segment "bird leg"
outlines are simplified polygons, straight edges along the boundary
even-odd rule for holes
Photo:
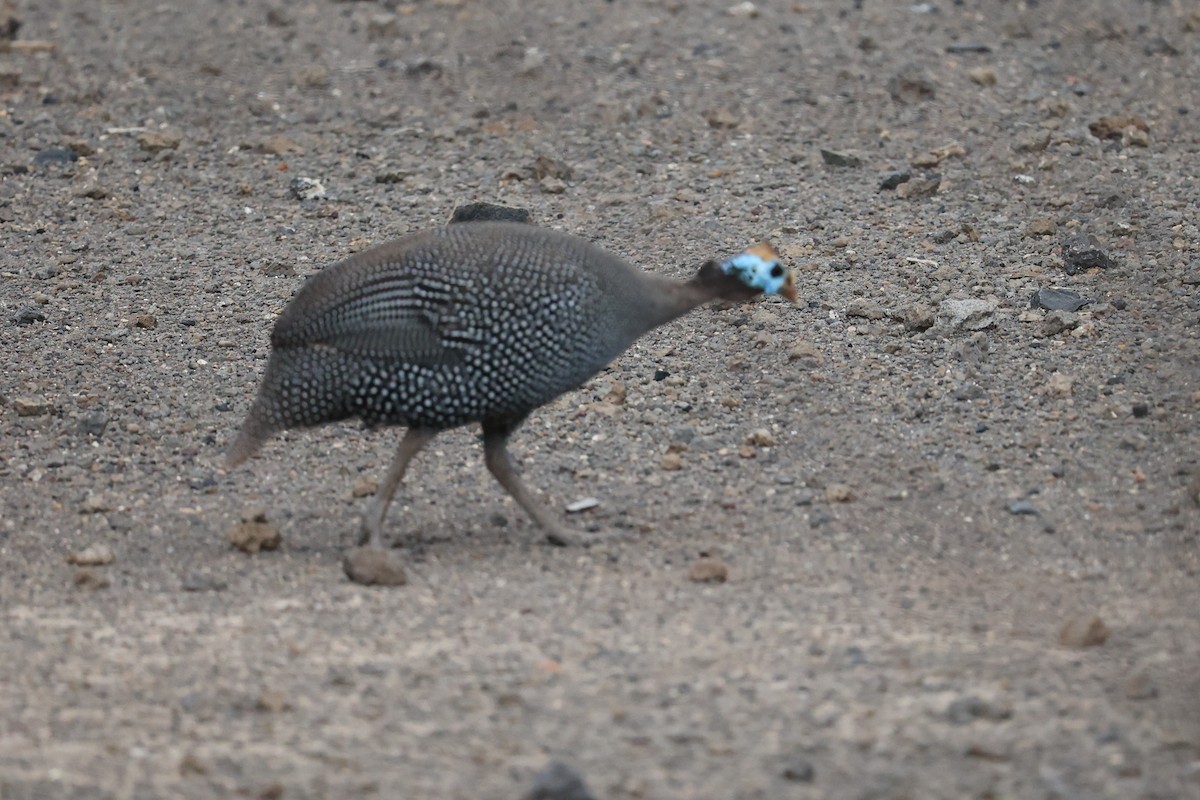
[[[382,548],[382,531],[383,523],[395,493],[410,463],[420,450],[434,438],[436,431],[417,428],[408,428],[382,482],[378,487],[370,506],[361,523],[359,545],[367,547]]]
[[[489,471],[516,502],[545,532],[549,543],[560,546],[577,546],[589,543],[592,537],[565,528],[533,497],[517,473],[507,449],[507,441],[512,429],[485,426],[483,431],[485,462]]]

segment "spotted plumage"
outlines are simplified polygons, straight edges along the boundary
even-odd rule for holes
[[[370,541],[377,541],[386,509],[410,458],[438,431],[474,422],[483,424],[488,468],[525,509],[559,542],[575,539],[527,495],[508,459],[504,441],[531,411],[587,380],[647,331],[711,299],[746,300],[764,291],[795,297],[790,277],[767,244],[724,261],[705,263],[690,282],[677,283],[646,273],[580,238],[528,225],[506,222],[472,222],[421,232],[356,255],[310,278],[281,314],[271,335],[271,352],[258,396],[228,457],[231,465],[247,459],[273,432],[357,417],[370,427],[397,425],[411,429],[363,527]]]

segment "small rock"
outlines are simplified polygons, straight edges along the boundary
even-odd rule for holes
[[[924,304],[910,304],[900,309],[899,317],[905,329],[911,332],[923,331],[932,327],[935,323],[935,313],[933,308]]]
[[[975,382],[964,382],[956,387],[951,393],[951,398],[956,401],[962,402],[980,399],[986,396],[985,390]]]
[[[364,474],[356,480],[351,489],[351,495],[355,498],[361,498],[374,495],[377,490],[377,481],[373,478]]]
[[[759,10],[755,3],[746,0],[727,9],[727,15],[735,17],[754,18],[759,16]]]
[[[856,168],[862,166],[862,159],[857,155],[846,152],[833,151],[825,149],[820,149],[820,154],[825,164],[829,166],[843,168]]]
[[[102,410],[96,409],[89,412],[83,417],[79,421],[76,429],[78,434],[82,436],[93,436],[98,437],[102,436],[107,426],[109,419],[107,413]]]
[[[1077,314],[1059,310],[1055,310],[1047,314],[1043,320],[1040,332],[1043,337],[1054,336],[1066,330],[1072,330],[1078,327],[1081,321]]]
[[[801,757],[795,757],[789,761],[782,771],[782,777],[786,780],[801,783],[810,783],[814,781],[815,777],[815,769],[812,763],[808,759]]]
[[[111,548],[103,544],[96,544],[88,547],[81,551],[72,553],[67,556],[67,563],[78,566],[103,566],[111,563],[115,559],[115,555]]]
[[[551,762],[534,777],[532,787],[523,800],[595,800],[579,772],[569,765],[561,761],[556,760]]]
[[[1091,302],[1077,293],[1066,289],[1040,288],[1031,296],[1030,307],[1071,312],[1075,312]]]
[[[824,364],[824,357],[813,343],[806,341],[798,341],[789,348],[788,355],[788,361],[801,361],[810,362],[805,366],[819,367]]]
[[[947,332],[976,331],[985,329],[993,325],[998,305],[996,300],[977,298],[947,299],[940,304],[936,318],[936,325]]]
[[[139,314],[134,320],[134,326],[140,329],[155,329],[157,326],[157,320],[155,316],[151,314]]]
[[[111,504],[101,495],[90,492],[81,503],[79,509],[79,514],[92,514],[103,513],[111,510]]]
[[[978,719],[993,721],[1002,721],[1008,719],[1012,716],[1012,710],[1005,705],[991,702],[974,695],[969,695],[953,700],[947,708],[946,715],[950,722],[957,725],[963,725]]]
[[[372,42],[395,38],[401,34],[400,16],[392,13],[379,13],[371,16],[367,19],[366,27],[367,41]]]
[[[184,139],[181,133],[171,130],[161,130],[159,131],[143,131],[138,135],[137,142],[142,149],[151,153],[159,153],[164,151],[177,149]]]
[[[539,187],[544,193],[555,195],[564,193],[568,187],[565,181],[555,177],[549,176],[539,180]]]
[[[1046,383],[1042,388],[1042,393],[1050,397],[1056,397],[1065,398],[1073,395],[1074,378],[1059,371],[1054,371],[1049,377]]]
[[[264,153],[274,155],[283,155],[304,153],[304,148],[288,136],[280,134],[276,134],[269,137],[262,142],[258,149]]]
[[[1112,266],[1112,260],[1105,251],[1101,243],[1095,236],[1090,234],[1081,233],[1070,237],[1064,242],[1062,255],[1067,274],[1073,274],[1080,270],[1086,270],[1094,268],[1108,268]]]
[[[328,69],[324,66],[319,64],[311,64],[296,71],[293,76],[293,82],[296,87],[302,89],[320,89],[327,88],[331,82]]]
[[[1099,616],[1085,616],[1074,617],[1068,621],[1060,631],[1059,640],[1063,646],[1080,649],[1094,647],[1104,644],[1109,637],[1110,631]]]
[[[856,499],[856,495],[852,487],[844,483],[835,483],[827,486],[824,491],[824,495],[826,502],[833,503],[845,503],[850,502]]]
[[[572,502],[566,505],[565,509],[567,513],[580,513],[598,507],[600,503],[599,499],[594,497],[586,497]]]
[[[1200,507],[1200,469],[1196,469],[1187,490],[1189,496],[1194,505]]]
[[[1051,140],[1051,133],[1048,131],[1039,131],[1025,136],[1014,144],[1014,151],[1021,152],[1038,153],[1046,150]]]
[[[668,471],[680,471],[683,467],[683,460],[681,454],[677,452],[667,452],[662,458],[660,464],[661,469]]]
[[[525,223],[532,223],[532,216],[528,209],[512,207],[484,202],[476,202],[456,207],[452,213],[450,223],[456,223],[474,221],[511,221]]]
[[[729,569],[727,565],[718,559],[703,556],[692,564],[688,572],[688,581],[700,583],[725,583],[728,579]]]
[[[905,170],[901,171],[893,171],[886,174],[882,179],[879,188],[880,191],[887,191],[894,190],[902,184],[907,183],[912,177],[912,172]]]
[[[216,591],[223,591],[228,588],[228,584],[223,580],[203,571],[196,570],[188,573],[181,581],[181,587],[184,591],[193,592]]]
[[[1026,236],[1051,236],[1055,234],[1057,230],[1057,223],[1053,218],[1047,217],[1040,217],[1030,221],[1026,227]]]
[[[1138,670],[1125,682],[1124,695],[1128,700],[1142,700],[1158,696],[1158,688],[1145,670]]]
[[[777,441],[769,430],[765,428],[760,428],[753,431],[747,438],[747,443],[759,447],[774,447]]]
[[[1011,514],[1016,515],[1038,515],[1039,511],[1033,503],[1027,500],[1018,500],[1009,504],[1008,509]]]
[[[297,199],[302,201],[316,199],[320,199],[326,197],[326,190],[321,181],[315,178],[303,177],[297,177],[290,182],[289,187],[291,194]]]
[[[736,128],[740,123],[740,119],[733,111],[726,107],[722,107],[717,109],[709,111],[704,115],[706,121],[710,127],[718,129],[729,129]]]
[[[905,104],[914,103],[933,99],[936,94],[936,84],[924,73],[915,66],[909,66],[894,75],[887,83],[887,89],[894,102]]]
[[[349,579],[362,585],[391,587],[405,585],[407,581],[406,575],[398,559],[389,552],[379,548],[357,547],[345,556],[343,563],[344,572]]]
[[[861,298],[851,301],[846,310],[846,316],[868,319],[873,321],[882,319],[885,315],[883,308],[879,303]]]
[[[1148,416],[1150,412],[1150,408],[1149,404],[1143,402],[1141,403],[1136,403],[1132,405],[1131,410],[1132,415],[1136,418],[1144,418]]]
[[[564,180],[570,180],[573,176],[573,168],[564,161],[540,154],[535,160],[531,168],[531,174],[534,180],[540,180],[548,177]]]
[[[78,155],[74,150],[63,147],[54,147],[41,150],[34,156],[34,163],[39,166],[61,166],[73,163],[78,160]]]
[[[1098,119],[1088,125],[1089,130],[1094,137],[1103,140],[1120,140],[1125,130],[1132,127],[1145,133],[1149,133],[1149,126],[1142,118],[1129,116],[1127,117],[1106,117]]]
[[[996,70],[990,67],[980,66],[968,70],[968,77],[976,84],[987,87],[994,86],[998,80],[998,76]]]
[[[31,325],[36,322],[44,322],[47,318],[45,313],[42,309],[35,305],[26,304],[21,306],[13,318],[13,322],[19,326],[26,326]]]
[[[227,535],[231,545],[245,553],[254,554],[264,550],[277,550],[283,541],[278,526],[268,521],[265,511],[257,509],[244,514],[242,521],[232,527]]]
[[[75,571],[73,578],[74,585],[79,589],[96,590],[100,590],[110,586],[110,582],[107,577],[91,569],[82,568]]]
[[[910,181],[903,183],[896,188],[896,196],[901,199],[919,199],[933,196],[941,189],[942,181],[939,175],[927,178]]]

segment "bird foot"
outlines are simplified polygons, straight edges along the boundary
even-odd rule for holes
[[[349,580],[362,585],[385,586],[403,586],[407,580],[401,561],[395,553],[378,547],[360,546],[348,552],[343,561],[343,568]]]

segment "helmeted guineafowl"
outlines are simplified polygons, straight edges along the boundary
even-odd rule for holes
[[[476,421],[482,425],[486,466],[495,478],[556,544],[576,543],[584,538],[564,528],[528,491],[515,470],[506,449],[507,439],[533,410],[585,382],[645,333],[710,300],[746,301],[763,292],[796,300],[792,276],[766,242],[725,260],[705,262],[690,280],[681,283],[640,271],[619,258],[575,236],[514,222],[471,222],[422,232],[361,252],[313,276],[284,309],[272,332],[270,355],[258,395],[227,458],[231,468],[253,455],[273,432],[358,417],[369,427],[400,425],[409,428],[362,524],[363,542],[379,547],[385,514],[411,459],[440,431]]]

